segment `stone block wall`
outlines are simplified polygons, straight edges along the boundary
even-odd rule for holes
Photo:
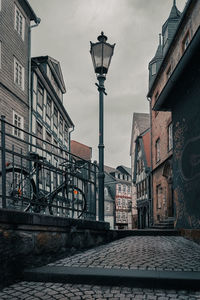
[[[57,217],[39,215],[30,213],[26,213],[0,209],[0,284],[5,285],[19,277],[24,268],[34,266],[44,265],[59,258],[74,254],[79,251],[105,243],[116,238],[116,233],[109,231],[109,223],[75,219],[68,219]]]

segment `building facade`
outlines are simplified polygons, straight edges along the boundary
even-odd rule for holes
[[[131,136],[130,148],[131,164],[131,172],[132,178],[134,178],[135,162],[135,150],[136,144],[135,142],[138,136],[150,127],[150,118],[149,114],[145,113],[133,113],[132,125]],[[135,184],[132,182],[132,221],[132,225],[133,229],[138,227],[137,221],[138,217],[137,206],[137,193]]]
[[[70,131],[75,127],[65,108],[63,102],[63,96],[66,90],[59,62],[48,56],[32,58],[32,90],[32,104],[31,109],[30,132],[38,137],[33,139],[32,143],[38,146],[37,152],[44,156],[47,155],[47,158],[52,164],[54,157],[51,152],[54,151],[63,158],[65,154],[63,151],[69,151],[70,135]],[[55,149],[52,149],[50,144],[54,145]],[[47,144],[43,141],[49,142]],[[32,152],[35,149],[31,149]]]
[[[174,67],[174,61],[172,61],[165,66],[166,70],[165,77],[160,77],[160,71],[162,67],[164,58],[168,50],[182,15],[176,6],[176,1],[173,1],[172,8],[168,18],[162,28],[162,34],[159,38],[159,44],[155,55],[149,64],[149,87],[148,98],[150,102],[151,128],[151,150],[152,172],[152,187],[153,209],[153,222],[158,223],[161,221],[167,220],[174,217],[174,204],[173,199],[172,176],[172,159],[173,151],[172,130],[173,128],[171,112],[161,112],[153,110],[154,105],[162,90],[162,86],[164,83],[170,76]]]
[[[151,172],[150,149],[150,129],[147,129],[145,132],[138,136],[135,142],[136,143],[135,150],[135,158],[134,169],[133,182],[136,188],[136,198],[138,217],[138,228],[141,229],[150,227],[151,223],[152,208],[151,193]]]
[[[116,169],[105,166],[105,172],[111,176],[113,178],[114,182],[109,182],[111,183],[105,181],[105,187],[112,192],[111,193],[111,197],[115,199],[114,220],[115,221],[114,228],[117,229],[132,229],[132,224],[131,222],[132,216],[130,217],[131,212],[132,214],[131,206],[132,208],[132,202],[131,187],[132,183],[131,178],[131,169],[123,166],[118,166]]]
[[[1,0],[0,11],[0,107],[1,115],[5,115],[7,121],[15,126],[16,126],[27,131],[29,130],[29,120],[30,98],[29,90],[30,88],[30,50],[30,34],[32,26],[32,20],[36,26],[40,21],[37,17],[27,1]],[[15,147],[16,151],[18,146],[26,152],[27,150],[27,145],[19,141],[22,140],[28,139],[23,132],[15,128],[9,128],[10,132],[15,138],[15,142],[11,139],[7,143],[7,147]]]
[[[171,43],[166,53],[158,75],[156,79],[156,84],[160,86],[160,93],[153,106],[156,111],[168,111],[172,112],[173,128],[173,181],[175,212],[175,224],[176,228],[189,229],[189,235],[193,237],[192,229],[200,229],[200,205],[199,196],[200,192],[199,183],[200,174],[199,153],[200,138],[199,107],[200,90],[199,86],[200,72],[199,74],[200,59],[199,55],[200,45],[200,2],[195,0],[188,0]],[[171,66],[171,72],[170,77],[166,77],[167,71],[167,66]]]

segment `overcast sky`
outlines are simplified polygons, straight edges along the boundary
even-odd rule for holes
[[[98,158],[98,110],[99,106],[97,89],[95,85],[96,79],[89,51],[91,41],[96,43],[98,34],[103,30],[110,44],[116,43],[115,49],[108,74],[105,83],[107,94],[104,99],[104,124],[105,164],[114,167],[121,165],[130,166],[130,143],[133,112],[150,112],[146,97],[148,90],[148,64],[154,55],[158,45],[158,37],[163,24],[168,17],[174,0],[28,0],[37,16],[41,18],[41,24],[32,30],[32,56],[49,55],[60,62],[67,90],[64,96],[64,105],[72,120],[76,126],[71,138],[93,148],[93,160]],[[176,0],[177,8],[182,11],[187,0]]]

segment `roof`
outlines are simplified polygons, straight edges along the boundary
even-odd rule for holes
[[[149,63],[150,64],[157,60],[159,60],[163,58],[163,52],[161,40],[161,34],[159,34],[159,44],[155,55]]]
[[[117,171],[118,170],[123,173],[124,173],[124,170],[126,174],[131,176],[131,168],[121,165],[117,167]]]
[[[59,86],[63,94],[66,93],[66,89],[60,64],[57,60],[47,55],[45,56],[41,56],[31,58],[38,63],[48,63],[49,66],[55,78],[57,83]]]
[[[18,0],[22,8],[23,8],[30,19],[32,22],[32,20],[35,21],[36,24],[39,24],[41,20],[39,19],[41,18],[38,18],[32,8],[27,0]]]
[[[172,21],[172,22],[180,18],[181,17],[181,13],[178,9],[176,5],[176,0],[173,1],[173,5],[172,7],[168,18],[164,24],[162,28],[163,33],[164,32],[166,27],[167,27],[168,23]]]
[[[142,137],[143,141],[144,149],[147,165],[149,167],[151,167],[151,150],[150,152],[151,144],[151,139],[150,130],[149,130],[143,134]]]
[[[104,171],[108,173],[109,174],[114,172],[118,172],[119,174],[119,171],[117,169],[104,165]]]
[[[136,124],[137,124],[138,130],[139,130],[139,134],[141,134],[150,127],[150,115],[147,113],[135,113],[134,111],[133,115],[132,128],[131,139],[130,152],[130,156],[132,152],[132,146],[135,141],[133,141],[134,132]]]
[[[90,161],[92,158],[92,148],[88,146],[78,142],[74,140],[72,140],[71,143],[70,147],[71,151],[71,153],[85,160],[86,160]]]
[[[170,111],[176,102],[179,96],[177,94],[183,87],[184,78],[191,77],[191,72],[194,79],[195,77],[195,70],[199,71],[198,70],[198,66],[200,65],[199,51],[200,47],[200,26],[194,36],[174,70],[166,84],[159,95],[155,104],[154,105],[153,110],[166,111]],[[174,92],[174,91],[176,92],[176,97]]]
[[[166,65],[166,56],[167,58],[169,51],[170,53],[171,46],[175,40],[177,36],[179,29],[180,28],[187,13],[188,9],[192,3],[193,3],[197,0],[188,0],[186,3],[185,7],[182,13],[175,32],[173,38],[172,38],[170,43],[164,56],[161,64],[154,80],[148,92],[147,97],[151,97],[155,87],[158,79],[159,79],[161,72],[162,74],[163,69]],[[164,23],[163,27],[165,25]]]

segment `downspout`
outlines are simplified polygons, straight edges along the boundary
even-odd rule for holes
[[[152,115],[151,102],[151,98],[149,97],[147,97],[148,102],[149,100],[150,116],[150,132],[151,136],[150,143],[150,162],[151,170],[149,174],[150,174],[150,178],[149,182],[150,180],[149,186],[150,184],[150,195],[151,199],[150,208],[150,227],[153,226],[153,183],[152,168],[153,170],[152,165]]]
[[[34,25],[30,25],[29,27],[28,42],[29,47],[28,52],[28,87],[28,92],[29,110],[29,128],[28,130],[29,134],[32,134],[32,106],[31,83],[31,29],[38,26],[40,24],[41,20],[40,18],[37,18]],[[33,150],[32,149],[32,137],[33,136],[29,135],[29,143],[30,143],[29,147],[29,151]]]
[[[71,131],[69,131],[69,152],[71,152],[71,134],[74,130],[75,129],[74,124]]]

